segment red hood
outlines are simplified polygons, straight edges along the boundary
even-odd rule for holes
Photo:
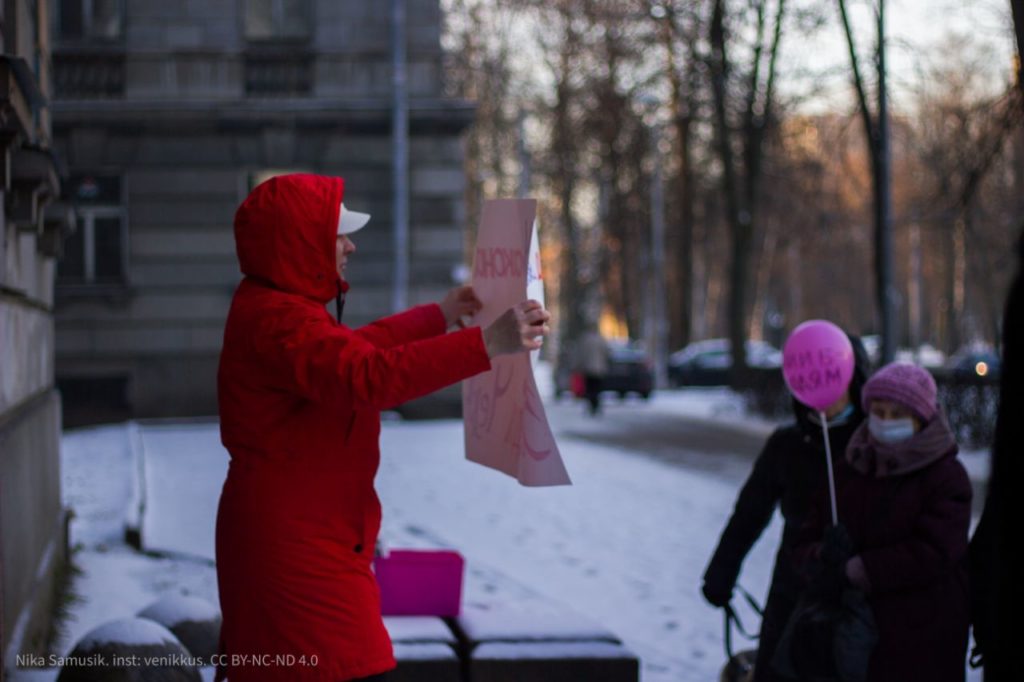
[[[236,247],[242,274],[268,282],[278,289],[322,302],[326,302],[338,295],[340,282],[335,265],[335,248],[340,206],[343,195],[343,182],[342,178],[305,174],[292,174],[271,178],[255,188],[237,210],[234,222]]]

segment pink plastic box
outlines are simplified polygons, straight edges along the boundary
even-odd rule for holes
[[[449,550],[391,550],[388,555],[374,558],[374,569],[381,593],[382,616],[397,615],[458,616],[460,612],[464,559],[458,552]]]

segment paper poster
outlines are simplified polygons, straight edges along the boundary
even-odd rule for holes
[[[526,298],[538,301],[545,305],[544,284],[542,276],[538,234],[536,219],[531,226],[530,246],[527,263],[527,277]],[[531,366],[535,368],[540,357],[540,352],[530,352]]]
[[[547,486],[571,484],[549,425],[534,379],[530,352],[493,358],[491,371],[463,381],[463,408],[466,457],[471,461],[496,469],[516,478],[523,486]],[[542,299],[542,282],[535,226],[536,200],[492,200],[485,203],[477,238],[472,274],[472,286],[484,306],[474,319],[474,323],[486,327],[509,308],[528,298]]]

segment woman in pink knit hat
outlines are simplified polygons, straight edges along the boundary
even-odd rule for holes
[[[894,363],[882,368],[866,382],[862,392],[862,405],[869,418],[857,429],[835,471],[839,528],[825,529],[830,520],[827,499],[824,495],[802,534],[805,541],[801,556],[814,558],[804,567],[815,582],[863,591],[874,616],[879,636],[868,665],[868,682],[923,680],[931,682],[960,682],[964,680],[969,621],[969,606],[966,561],[972,490],[965,470],[956,457],[959,448],[937,399],[936,383],[927,371],[912,364]],[[825,534],[824,546],[817,542]]]

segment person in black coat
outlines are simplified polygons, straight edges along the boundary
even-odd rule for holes
[[[848,604],[850,597],[864,600],[874,626],[860,631],[878,637],[873,646],[859,648],[853,660],[837,653],[847,649],[828,637],[836,654],[822,657],[803,636],[792,641],[788,652],[808,665],[798,678],[813,679],[833,665],[860,664],[868,682],[963,682],[969,622],[969,598],[966,560],[972,491],[967,473],[957,456],[958,444],[938,400],[936,382],[927,370],[909,363],[894,362],[878,370],[863,388],[862,402],[869,419],[853,435],[843,456],[836,456],[835,485],[839,526],[832,526],[828,493],[817,494],[794,552],[818,604]]]
[[[792,554],[799,531],[804,522],[816,491],[827,484],[825,450],[819,417],[814,409],[793,400],[795,423],[778,428],[770,435],[738,497],[732,514],[704,574],[703,593],[709,604],[722,608],[729,604],[744,559],[769,523],[777,505],[782,509],[784,527],[762,620],[754,676],[754,682],[766,682],[781,679],[771,670],[771,661],[780,636],[798,600],[803,583],[795,568]],[[869,359],[859,339],[851,337],[855,358],[854,374],[846,397],[827,411],[829,439],[833,458],[842,457],[851,436],[864,419],[860,393],[869,373]]]
[[[1019,544],[1019,519],[1022,511],[1019,492],[1024,476],[1021,454],[1024,450],[1024,351],[1024,229],[1018,243],[1018,270],[1007,299],[1004,316],[1000,397],[992,455],[992,469],[983,513],[970,545],[973,624],[976,645],[975,654],[983,660],[984,682],[1001,682],[1020,679],[1020,664],[1016,657],[1019,644],[1019,619],[1024,606],[1024,584],[1019,575],[1018,563],[1010,560]]]

